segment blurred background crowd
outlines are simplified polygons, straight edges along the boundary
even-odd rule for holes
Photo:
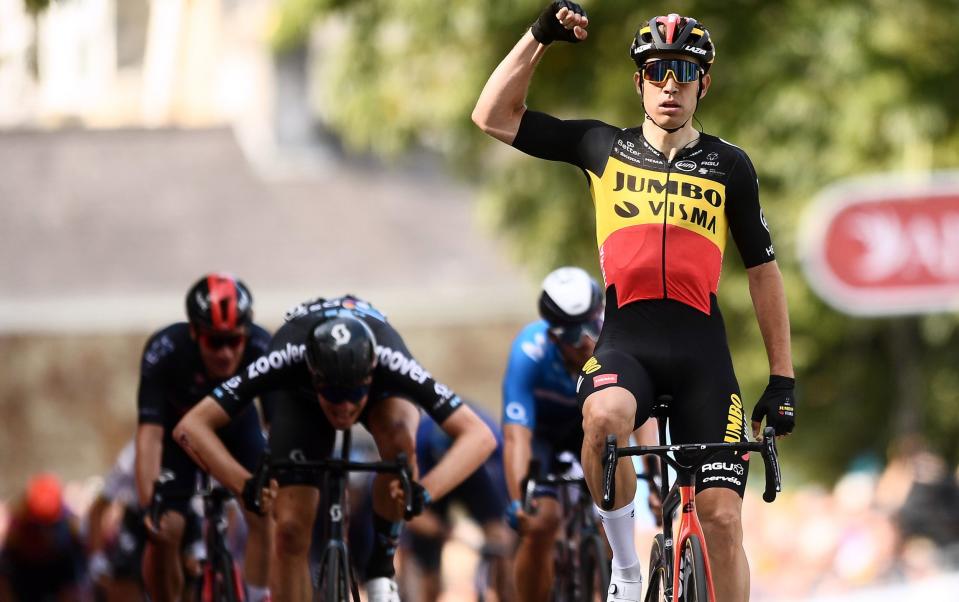
[[[354,292],[389,314],[420,362],[465,396],[498,416],[500,383],[511,338],[535,316],[536,285],[551,268],[570,263],[598,272],[589,196],[577,170],[530,159],[492,144],[469,122],[470,109],[493,67],[543,7],[537,0],[0,0],[0,456],[0,541],[9,548],[11,527],[26,509],[87,563],[86,516],[108,469],[135,428],[138,357],[149,332],[183,317],[182,294],[200,274],[215,270],[235,271],[252,287],[258,322],[275,329],[287,307],[308,297]],[[953,171],[959,163],[959,48],[954,42],[959,0],[849,0],[843,3],[586,0],[591,36],[583,45],[552,48],[530,92],[529,105],[566,117],[594,117],[627,127],[641,119],[627,49],[637,24],[655,14],[681,11],[707,24],[718,47],[712,88],[697,112],[703,129],[744,147],[756,163],[763,205],[789,292],[799,403],[797,431],[781,443],[785,492],[769,506],[750,488],[744,510],[755,600],[947,599],[959,589],[959,194]],[[728,253],[719,294],[746,403],[758,399],[769,373],[736,252]],[[918,209],[863,219],[838,252],[828,249],[837,205],[894,187]],[[461,523],[462,538],[448,546],[447,600],[470,599],[471,526]],[[822,271],[843,258],[844,288]],[[865,177],[886,178],[851,191],[835,184]],[[881,266],[852,260],[871,251]],[[939,203],[925,214],[918,200]]]

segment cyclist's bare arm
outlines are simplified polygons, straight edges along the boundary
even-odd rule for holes
[[[487,134],[507,144],[512,144],[526,109],[525,103],[528,90],[535,68],[547,48],[539,44],[528,30],[506,57],[500,63],[493,72],[483,89],[471,116],[474,123]]]
[[[510,500],[522,500],[521,482],[526,477],[532,453],[532,431],[527,427],[517,424],[505,424],[503,428],[504,444],[504,467],[506,478],[507,489]]]
[[[142,508],[149,506],[153,493],[154,484],[160,473],[164,430],[161,425],[147,423],[138,425],[136,436],[136,447],[135,478],[139,503]]]
[[[92,555],[103,550],[105,546],[104,529],[103,530],[104,517],[109,509],[112,501],[101,494],[95,498],[90,507],[87,514],[87,533],[86,542],[88,553]]]
[[[229,423],[231,419],[226,411],[214,397],[208,396],[195,405],[178,423],[173,432],[173,437],[196,463],[224,486],[237,495],[241,493],[246,480],[253,475],[233,457],[215,432]]]
[[[483,89],[472,114],[472,119],[477,126],[492,137],[508,144],[512,144],[526,109],[525,102],[530,82],[536,67],[547,48],[540,44],[528,30],[510,52],[495,69]],[[577,38],[584,40],[587,36],[588,19],[583,15],[576,14],[563,7],[557,14],[557,18],[566,28],[574,31]]]
[[[420,476],[420,483],[429,492],[432,499],[436,500],[444,496],[475,471],[486,461],[496,448],[496,438],[484,421],[467,406],[463,405],[451,414],[440,426],[453,440],[451,447],[435,467],[428,474]]]
[[[750,293],[765,346],[769,362],[770,374],[790,377],[794,377],[794,372],[791,355],[790,328],[787,303],[782,275],[775,260],[747,269],[747,273]]]

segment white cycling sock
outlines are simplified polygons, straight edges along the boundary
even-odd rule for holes
[[[635,547],[634,524],[634,503],[631,501],[621,508],[609,511],[603,510],[597,506],[597,511],[602,521],[607,538],[613,551],[612,568],[622,573],[632,573],[635,566],[637,576],[642,574],[639,569],[639,561]]]
[[[270,602],[271,598],[270,595],[270,591],[268,587],[263,587],[247,584],[248,596],[248,602]]]

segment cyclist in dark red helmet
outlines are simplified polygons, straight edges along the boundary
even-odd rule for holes
[[[595,500],[602,494],[602,448],[607,434],[615,434],[623,447],[631,433],[648,418],[658,395],[671,395],[671,434],[673,443],[740,442],[749,432],[716,297],[727,238],[730,232],[746,267],[750,293],[769,361],[770,382],[751,415],[755,435],[764,419],[782,435],[793,430],[795,402],[788,313],[783,284],[766,221],[760,206],[756,173],[745,151],[693,127],[691,120],[711,84],[710,70],[717,52],[707,28],[694,19],[674,14],[656,16],[640,25],[629,52],[636,66],[632,81],[645,117],[638,127],[620,128],[595,120],[563,120],[526,108],[525,99],[536,66],[552,41],[580,42],[587,39],[588,18],[580,6],[568,1],[551,2],[491,75],[472,114],[474,122],[489,135],[535,157],[569,163],[581,169],[588,179],[596,213],[597,244],[606,287],[605,323],[593,357],[583,366],[577,391],[583,414],[584,443],[581,460]],[[697,499],[718,599],[722,602],[748,599],[748,566],[742,544],[741,506],[748,468],[747,460],[729,453],[699,478]],[[633,497],[636,485],[631,462],[623,458],[618,466],[614,511],[600,511],[614,557],[609,601],[639,600],[642,580],[633,540]]]
[[[190,408],[210,393],[215,386],[266,350],[270,339],[269,333],[253,322],[252,295],[244,283],[230,274],[214,273],[202,277],[189,290],[186,297],[187,322],[176,323],[152,334],[143,351],[138,399],[138,426],[136,440],[136,481],[140,507],[146,510],[154,503],[154,483],[160,478],[171,492],[182,493],[195,487],[197,471],[201,469],[174,440],[172,435],[175,425]],[[146,589],[153,601],[181,599],[184,580],[181,547],[195,523],[188,496],[170,495],[161,503],[159,525],[145,519],[149,534],[143,558],[143,578]],[[250,602],[260,602],[269,598],[267,586],[269,553],[272,542],[272,527],[267,518],[246,511],[245,516],[249,529],[243,573],[247,581]],[[217,433],[221,440],[244,465],[254,469],[266,443],[256,408],[250,404],[237,413],[229,427]]]

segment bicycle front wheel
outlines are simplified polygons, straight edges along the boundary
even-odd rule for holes
[[[668,585],[671,575],[667,575],[668,566],[665,561],[666,555],[664,535],[661,533],[655,536],[650,554],[648,584],[645,598],[645,602],[671,602],[670,598]]]
[[[679,600],[683,602],[711,602],[709,597],[705,566],[705,559],[699,537],[692,534],[683,544],[682,554],[680,567]]]
[[[606,547],[602,540],[599,536],[593,535],[581,539],[579,553],[579,571],[580,599],[584,602],[593,602],[605,600],[610,580],[610,561],[607,556]]]
[[[348,568],[344,551],[336,547],[331,547],[326,550],[321,567],[319,586],[317,590],[318,599],[324,602],[351,602],[351,589]]]

